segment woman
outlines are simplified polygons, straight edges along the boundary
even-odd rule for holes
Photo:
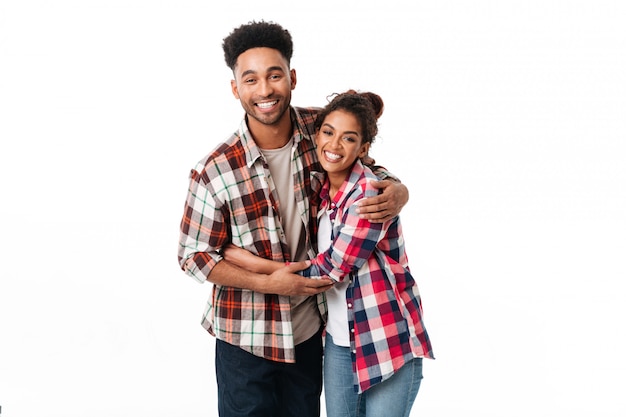
[[[423,323],[421,301],[416,283],[409,270],[399,217],[383,223],[372,223],[358,216],[358,201],[379,193],[370,184],[377,177],[360,160],[366,156],[378,131],[377,120],[383,112],[383,101],[376,93],[349,91],[336,96],[319,114],[316,124],[316,141],[318,158],[326,172],[326,180],[320,194],[321,204],[319,214],[318,246],[319,254],[301,274],[311,278],[329,277],[338,283],[327,294],[329,311],[326,329],[324,366],[324,389],[328,417],[347,416],[409,416],[422,379],[422,358],[433,358],[430,341]],[[230,247],[224,252],[227,260],[257,272],[269,273],[284,265],[256,257],[243,250]]]

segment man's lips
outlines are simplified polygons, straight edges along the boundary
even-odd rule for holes
[[[273,100],[275,101],[264,102],[260,102],[256,103],[256,106],[263,110],[266,110],[271,108],[277,104],[278,102],[278,100]]]

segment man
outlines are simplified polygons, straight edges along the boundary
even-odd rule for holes
[[[329,279],[311,280],[294,273],[306,266],[302,261],[315,256],[317,198],[322,172],[315,153],[313,124],[319,109],[291,107],[291,91],[296,87],[296,71],[290,68],[293,46],[290,34],[278,24],[252,21],[234,30],[224,39],[223,46],[226,62],[233,72],[232,91],[246,112],[237,132],[196,165],[190,176],[190,185],[182,220],[178,256],[181,267],[199,282],[210,281],[215,286],[202,321],[203,327],[217,338],[215,363],[218,386],[218,409],[221,416],[319,416],[322,381],[322,332],[326,311],[324,293],[332,283]],[[395,181],[380,181],[383,193],[362,207],[363,215],[380,222],[397,214],[408,198],[407,188]],[[285,267],[270,275],[255,274],[236,267],[223,259],[219,251],[229,242],[262,257],[287,263]],[[387,174],[379,168],[379,177],[385,178]]]

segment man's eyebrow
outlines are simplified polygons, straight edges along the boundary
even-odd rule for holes
[[[284,71],[283,67],[279,66],[272,66],[267,69],[267,72],[277,71],[284,72]]]
[[[285,72],[282,66],[271,66],[266,69],[266,72],[270,72],[279,71],[282,73],[284,73]],[[250,69],[245,71],[240,75],[242,77],[253,74],[257,74],[257,71],[253,70],[254,69]]]
[[[256,74],[256,71],[252,70],[247,70],[243,72],[240,76],[242,77],[253,74]]]

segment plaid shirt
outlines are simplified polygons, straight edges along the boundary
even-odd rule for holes
[[[244,118],[237,132],[196,165],[190,175],[190,184],[181,225],[178,257],[181,267],[187,264],[187,274],[202,283],[206,281],[212,269],[222,259],[219,250],[228,243],[232,243],[264,258],[282,262],[289,261],[289,253],[280,219],[280,204],[268,178],[270,174],[267,164],[251,136]],[[259,293],[244,289],[215,285],[202,319],[202,326],[214,336],[258,356],[281,362],[295,362],[295,356],[290,304],[290,298],[286,296]],[[291,107],[291,112],[294,129],[293,135],[292,170],[294,178],[294,191],[298,211],[305,226],[308,258],[316,256],[311,236],[315,236],[318,204],[316,197],[321,186],[323,172],[315,153],[314,134],[314,121],[319,109]],[[320,313],[325,317],[326,309],[325,296],[317,295]]]
[[[355,391],[361,392],[388,378],[408,361],[417,357],[434,358],[429,338],[423,323],[421,300],[417,285],[409,270],[399,217],[384,223],[372,223],[359,217],[355,210],[357,200],[378,194],[378,190],[368,185],[369,180],[377,178],[357,160],[350,175],[331,202],[328,193],[328,182],[321,190],[322,205],[321,210],[331,209],[330,217],[333,224],[333,242],[330,248],[316,257],[309,268],[301,272],[304,276],[315,277],[326,275],[337,281],[341,281],[346,277],[352,282],[347,291],[347,302],[353,363]]]

